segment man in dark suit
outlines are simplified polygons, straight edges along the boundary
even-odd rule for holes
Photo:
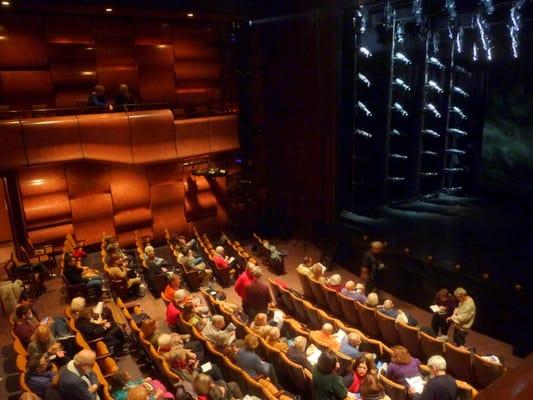
[[[385,266],[379,257],[383,250],[384,244],[378,241],[371,242],[371,248],[363,254],[361,275],[367,277],[367,285],[366,283],[367,294],[373,291],[376,291],[382,287],[382,281],[381,270],[385,268]]]
[[[59,380],[59,390],[64,400],[99,400],[98,392],[98,380],[92,368],[96,359],[96,355],[92,350],[84,349],[75,355],[73,360],[71,361],[61,370]]]

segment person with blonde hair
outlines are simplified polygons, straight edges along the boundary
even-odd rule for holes
[[[50,365],[46,354],[37,354],[28,358],[26,370],[26,383],[32,392],[44,399],[48,387],[52,382],[56,374],[56,372],[50,369]]]
[[[76,319],[78,315],[81,310],[85,308],[86,304],[86,299],[83,297],[76,297],[71,300],[70,309],[71,315]]]
[[[313,258],[305,256],[303,260],[297,267],[297,272],[306,275],[310,277],[312,276],[311,268],[313,264],[311,259]]]
[[[329,277],[325,286],[329,288],[338,292],[339,292],[343,289],[342,283],[342,279],[340,274],[334,274]]]
[[[340,347],[340,352],[354,359],[360,358],[361,353],[359,347],[362,342],[360,333],[355,332],[351,332],[342,339]]]
[[[272,327],[266,338],[266,343],[271,346],[283,352],[287,352],[288,348],[288,346],[287,342],[285,338],[281,338],[281,334],[279,328],[275,327]]]
[[[327,282],[327,280],[324,274],[326,267],[320,263],[315,263],[311,268],[311,278],[317,281],[322,284],[328,283]]]
[[[310,371],[312,370],[312,366],[308,360],[306,353],[307,344],[307,340],[303,335],[295,337],[292,345],[288,347],[287,352],[287,358],[296,363],[302,366]]]
[[[334,330],[333,326],[329,323],[325,323],[320,330],[316,330],[309,332],[315,340],[334,351],[339,351],[340,345],[334,335]]]
[[[393,381],[399,384],[403,385],[407,384],[406,378],[411,378],[416,376],[420,376],[419,365],[420,367],[420,361],[418,358],[412,357],[407,349],[403,346],[398,345],[392,347],[393,355],[392,353],[391,361],[387,369],[387,376]]]
[[[368,307],[375,308],[378,306],[379,302],[379,298],[377,294],[378,293],[372,292],[368,294],[365,304]]]
[[[48,325],[39,324],[33,334],[30,342],[28,346],[28,357],[35,357],[43,355],[49,356],[53,355],[58,365],[63,365],[65,356],[65,352],[62,348],[61,344],[56,341]]]
[[[253,321],[250,326],[251,330],[258,335],[263,338],[266,338],[269,333],[273,327],[268,324],[267,314],[263,313],[258,313],[255,317]]]
[[[149,400],[149,397],[148,392],[144,386],[143,385],[139,385],[128,390],[126,399],[129,400]]]
[[[244,348],[238,350],[235,356],[235,363],[253,378],[259,375],[269,376],[271,381],[275,386],[278,386],[278,381],[277,376],[272,364],[264,361],[255,353],[255,349],[259,346],[259,339],[253,334],[246,335],[244,340],[245,344]]]
[[[206,339],[212,342],[216,346],[220,348],[224,348],[230,345],[235,341],[236,337],[236,332],[235,334],[236,327],[231,323],[226,326],[226,324],[223,315],[214,314],[211,318],[206,324],[202,332]]]

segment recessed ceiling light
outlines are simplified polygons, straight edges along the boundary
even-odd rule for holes
[[[106,8],[105,11],[109,13],[113,11],[113,9],[111,8]]]
[[[10,1],[3,1],[2,0],[1,5],[5,7],[9,7],[11,5]]]
[[[191,12],[187,14],[188,19],[189,18],[193,18],[194,17],[194,13]]]

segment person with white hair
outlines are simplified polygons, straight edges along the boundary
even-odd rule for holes
[[[416,326],[418,323],[416,319],[413,316],[406,312],[396,308],[392,300],[390,299],[386,299],[383,304],[382,308],[378,308],[378,312],[395,319],[397,322],[401,322],[410,326]]]
[[[458,302],[458,306],[454,309],[452,316],[446,319],[447,322],[453,322],[454,327],[453,338],[454,343],[458,346],[464,346],[466,337],[470,331],[475,319],[476,311],[476,306],[473,299],[468,294],[464,288],[460,287],[453,292]]]
[[[340,292],[343,288],[341,275],[339,274],[334,274],[329,277],[325,286],[329,288],[338,292]]]
[[[446,361],[441,355],[434,355],[428,359],[427,364],[430,370],[431,377],[424,387],[421,393],[418,393],[414,387],[410,386],[408,390],[414,400],[428,400],[432,399],[447,400],[455,400],[457,396],[457,385],[454,378],[446,374]]]
[[[234,342],[236,338],[236,332],[235,334],[236,327],[231,323],[226,326],[226,324],[223,316],[218,314],[214,314],[211,318],[206,324],[202,332],[205,338],[220,348],[223,348],[228,346]]]
[[[360,334],[356,332],[351,332],[342,339],[340,347],[340,352],[354,359],[360,358],[361,353],[359,347],[362,342]]]
[[[381,271],[386,267],[380,258],[380,255],[383,251],[385,244],[379,241],[373,241],[368,251],[364,253],[362,261],[361,276],[366,278],[367,282],[366,285],[367,293],[380,289],[382,285],[382,275]]]
[[[63,400],[99,400],[98,392],[98,380],[92,368],[96,359],[96,354],[91,350],[85,349],[77,353],[71,361],[61,370],[59,378],[59,390]]]
[[[288,359],[302,366],[310,371],[312,371],[313,368],[307,357],[306,351],[307,347],[307,339],[303,336],[296,336],[292,344],[288,349],[286,354]]]
[[[336,351],[340,351],[340,344],[334,335],[334,330],[333,326],[329,323],[325,323],[320,330],[315,330],[310,332],[310,334],[313,338],[315,340],[332,350]]]
[[[365,286],[361,283],[354,284],[354,281],[348,280],[340,293],[344,296],[359,302],[363,304],[365,303],[367,298],[364,293],[365,291]]]

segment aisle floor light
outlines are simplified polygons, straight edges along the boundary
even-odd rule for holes
[[[427,103],[425,107],[425,109],[429,111],[437,118],[441,118],[442,116],[441,114],[435,106],[431,103]]]
[[[359,50],[361,54],[368,58],[372,57],[372,53],[365,47],[360,47]]]
[[[468,135],[468,133],[466,131],[455,128],[451,128],[447,130],[449,131],[448,132],[457,136],[463,137]]]
[[[427,135],[435,137],[440,137],[440,134],[435,131],[431,129],[424,129],[422,132]]]
[[[435,81],[431,80],[429,82],[428,80],[427,87],[428,87],[433,90],[437,92],[438,93],[443,93],[443,90]]]
[[[372,134],[364,130],[360,129],[356,129],[355,133],[363,137],[372,138]]]
[[[367,108],[365,104],[364,104],[360,101],[358,101],[356,105],[357,105],[357,109],[358,108],[364,112],[367,117],[371,117],[373,115],[371,111]]]
[[[405,90],[406,91],[411,91],[411,87],[405,83],[402,79],[398,78],[395,78],[393,82],[393,85],[395,85]]]
[[[368,78],[364,75],[360,73],[358,73],[358,79],[364,83],[367,87],[370,87],[371,85],[371,83]]]
[[[453,106],[450,111],[455,113],[460,116],[461,119],[466,120],[468,119],[464,112],[458,107],[457,106]]]
[[[435,66],[440,69],[443,70],[446,68],[444,64],[439,61],[436,57],[431,57],[428,59],[428,63]]]
[[[395,102],[392,106],[391,108],[399,113],[401,116],[406,117],[409,115],[407,111],[397,102]]]
[[[457,86],[453,86],[452,88],[453,92],[454,92],[466,98],[468,98],[470,95],[465,91],[461,88]]]
[[[407,65],[411,64],[412,63],[411,60],[402,53],[400,52],[396,52],[394,56],[394,60],[397,61],[399,61]]]

